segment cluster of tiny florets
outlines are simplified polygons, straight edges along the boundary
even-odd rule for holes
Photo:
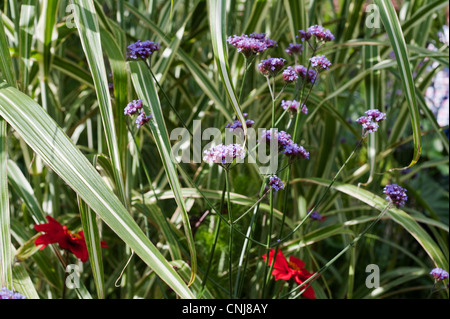
[[[379,124],[377,123],[384,121],[386,118],[386,114],[376,109],[372,109],[365,112],[366,116],[363,116],[357,119],[356,122],[362,125],[363,129],[368,133],[376,132],[379,126]]]
[[[151,115],[146,115],[143,109],[142,104],[142,100],[133,100],[132,102],[128,103],[124,110],[124,114],[130,116],[134,115],[138,113],[138,115],[135,122],[138,129],[139,128],[149,122],[152,117]]]
[[[26,296],[23,295],[18,292],[15,292],[6,288],[7,287],[3,287],[0,291],[0,299],[26,299]]]
[[[160,47],[161,48],[159,43],[147,40],[143,41],[138,40],[137,42],[133,43],[127,47],[128,51],[127,52],[127,58],[132,59],[140,59],[138,58],[145,60],[151,56],[154,52],[160,50]]]
[[[306,78],[306,82],[315,84],[317,79],[317,72],[313,69],[309,69],[309,70],[303,65],[296,65],[294,68],[295,71],[301,78],[305,80]]]
[[[449,278],[449,273],[446,271],[440,268],[434,268],[430,273],[437,281],[442,280]]]
[[[258,67],[260,71],[263,75],[267,75],[276,76],[277,73],[282,70],[283,67],[286,60],[282,58],[270,58],[263,60],[260,62]]]
[[[283,71],[282,77],[283,75],[283,80],[287,83],[291,83],[297,80],[298,78],[298,76],[294,69],[290,66]]]
[[[269,183],[268,183],[270,187],[277,191],[281,188],[282,189],[284,189],[284,184],[281,179],[277,176],[276,175],[272,175],[269,179]]]
[[[236,119],[232,122],[227,124],[226,127],[227,128],[231,131],[233,131],[237,129],[243,129],[243,127],[241,121]],[[253,120],[245,120],[247,128],[249,128],[253,126],[254,122]],[[246,112],[242,115],[245,117],[249,116],[248,115]]]
[[[303,146],[298,145],[292,140],[291,135],[283,131],[278,132],[274,131],[274,138],[276,139],[279,151],[283,154],[292,159],[298,158],[309,159],[309,152],[306,151]],[[261,141],[265,141],[266,143],[270,143],[272,136],[272,130],[266,130],[262,132],[262,137]]]
[[[276,47],[277,45],[276,41],[272,40],[267,37],[265,33],[257,34],[259,33],[252,33],[250,36],[245,34],[239,35],[241,36],[236,35],[230,36],[227,40],[228,43],[236,48],[238,52],[240,52],[247,58],[253,55],[256,55],[265,51],[270,48]]]
[[[295,100],[282,100],[281,105],[284,110],[288,110],[289,112],[296,113],[297,113],[299,109],[302,113],[307,114],[308,112],[306,105],[302,104],[300,106],[300,102],[299,102]]]
[[[302,54],[303,50],[303,48],[302,44],[290,43],[288,47],[285,51],[287,54],[291,56],[295,54],[299,55]]]
[[[406,194],[407,190],[403,188],[396,184],[388,184],[390,185],[386,185],[383,191],[387,196],[386,195],[386,200],[393,204],[397,207],[401,207],[405,205],[405,203],[408,198]]]
[[[245,156],[245,151],[241,144],[234,144],[226,145],[220,144],[209,149],[204,151],[204,155],[203,160],[210,163],[223,164],[221,165],[232,163],[234,159],[239,158],[243,159]]]
[[[309,59],[312,67],[321,69],[326,70],[328,70],[331,65],[331,62],[323,55],[319,56],[315,56]]]
[[[322,26],[318,25],[313,25],[308,28],[308,31],[311,35],[316,37],[318,39],[317,40],[325,42],[331,41],[335,39],[334,35],[327,29]]]

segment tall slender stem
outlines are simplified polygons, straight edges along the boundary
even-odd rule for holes
[[[233,298],[233,293],[232,274],[232,260],[233,238],[233,232],[234,228],[232,212],[231,206],[230,195],[230,189],[229,172],[230,171],[226,170],[226,182],[227,200],[228,214],[230,226],[229,241],[229,272],[228,276],[229,280],[229,294],[230,298]]]

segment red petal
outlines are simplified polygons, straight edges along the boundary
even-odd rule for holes
[[[305,263],[301,260],[298,258],[294,256],[290,256],[290,257],[289,261],[294,264],[300,269],[303,269],[305,267]]]
[[[289,267],[286,259],[281,250],[279,250],[275,259],[275,263],[274,263],[272,275],[274,276],[275,280],[288,280],[292,277],[293,273],[291,269]],[[275,250],[271,248],[269,256],[269,266],[271,266],[273,261],[274,253],[275,255]],[[266,255],[264,255],[263,258],[266,262]]]
[[[310,285],[310,283],[309,283],[306,285],[299,289],[302,290],[304,290],[306,286],[307,287],[305,291],[303,292],[302,296],[303,296],[310,299],[315,299],[315,293],[313,289]],[[299,276],[295,276],[295,280],[300,286],[303,282],[303,281]]]

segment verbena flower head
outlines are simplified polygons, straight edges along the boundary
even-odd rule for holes
[[[26,299],[26,296],[23,295],[18,292],[15,292],[6,288],[7,287],[3,287],[0,291],[0,299]]]
[[[329,31],[331,30],[326,29],[322,26],[318,25],[313,25],[308,28],[308,33],[309,33],[314,36],[320,41],[327,42],[327,41],[331,41],[335,39],[334,35]]]
[[[287,49],[285,51],[287,54],[291,56],[296,54],[298,55],[302,54],[303,50],[303,48],[302,44],[290,43]]]
[[[278,46],[277,42],[269,38],[268,38],[266,33],[253,33],[248,37],[255,39],[256,39],[264,43],[265,43],[268,48],[274,48]]]
[[[302,104],[300,106],[300,102],[299,102],[295,100],[289,101],[291,100],[282,100],[281,105],[283,109],[293,113],[297,113],[300,108],[300,110],[302,113],[307,114],[308,112],[306,105]]]
[[[270,58],[263,60],[260,62],[258,67],[260,71],[263,75],[267,75],[276,76],[277,73],[283,69],[284,65],[284,64],[286,60],[282,58]]]
[[[386,118],[386,114],[376,109],[372,109],[365,112],[366,116],[363,116],[357,119],[356,122],[362,125],[363,129],[368,133],[372,133],[378,130],[379,124],[377,123],[384,121]]]
[[[309,83],[315,84],[317,79],[317,73],[314,69],[310,69],[308,70],[305,66],[301,65],[296,65],[294,68],[295,72],[303,79],[307,81]]]
[[[281,280],[288,281],[292,278],[299,285],[303,284],[307,279],[314,275],[314,274],[309,273],[309,271],[305,269],[305,263],[301,260],[293,256],[290,256],[288,261],[283,254],[281,250],[278,250],[276,258],[275,258],[275,250],[271,248],[269,255],[269,266],[272,266],[273,262],[273,269],[272,274],[275,280]],[[315,299],[315,293],[309,282],[301,289],[305,289],[303,296],[310,299]],[[267,262],[267,255],[263,255],[263,259]]]
[[[236,120],[232,122],[227,124],[226,127],[227,128],[231,131],[233,131],[237,129],[243,129],[243,128],[242,124],[240,120]],[[253,120],[246,120],[246,124],[247,128],[249,128],[253,126],[254,122]],[[244,117],[247,117],[248,115],[247,113],[243,113]]]
[[[298,76],[294,69],[290,66],[283,71],[283,80],[287,83],[291,83],[297,80],[298,78]]]
[[[204,151],[204,155],[203,160],[206,162],[220,164],[225,165],[223,164],[232,163],[234,159],[239,158],[243,159],[245,156],[245,151],[243,147],[239,144],[234,144],[226,145],[220,144],[209,149]]]
[[[383,192],[387,195],[386,198],[390,203],[394,204],[397,208],[400,207],[404,206],[406,201],[408,198],[406,194],[407,190],[403,188],[396,184],[387,184],[383,190]]]
[[[292,143],[285,146],[283,152],[285,155],[292,159],[301,158],[305,159],[309,159],[309,152],[306,151],[303,146],[300,146],[295,143]]]
[[[145,116],[147,115],[145,113],[142,109],[141,111],[137,117],[135,122],[137,127],[138,128],[139,128],[145,124],[149,122],[152,117],[152,115]]]
[[[301,39],[301,41],[307,41],[311,38],[312,34],[310,32],[302,30],[299,30],[299,35],[296,36],[296,37]]]
[[[238,52],[240,52],[247,58],[253,55],[256,55],[265,51],[270,48],[276,47],[277,45],[276,41],[270,40],[272,39],[267,38],[265,33],[260,34],[256,33],[252,33],[250,36],[243,34],[240,36],[236,35],[230,36],[227,40],[228,43],[236,48]]]
[[[72,253],[83,262],[88,261],[88,252],[83,231],[76,233],[70,231],[67,227],[62,225],[50,216],[46,216],[48,223],[41,224],[33,226],[37,232],[44,232],[45,234],[39,236],[34,242],[36,246],[42,245],[41,250],[51,244],[58,244],[62,250],[63,249]],[[106,243],[102,240],[101,245],[103,247],[108,247]]]
[[[142,109],[142,100],[133,100],[132,102],[128,103],[124,110],[124,114],[127,115],[133,115],[135,114]]]
[[[145,60],[151,56],[154,52],[160,50],[160,43],[147,40],[143,41],[138,40],[138,41],[128,46],[127,58],[132,59],[140,59],[138,58]]]
[[[429,273],[437,280],[443,280],[449,278],[449,273],[446,271],[440,268],[435,268]]]
[[[320,68],[326,70],[328,70],[331,65],[332,65],[330,61],[323,55],[319,56],[315,56],[309,59],[311,62],[311,66],[316,68]]]
[[[269,183],[268,183],[270,187],[277,191],[281,188],[282,189],[284,189],[284,184],[281,180],[280,178],[275,175],[272,175],[269,179]]]

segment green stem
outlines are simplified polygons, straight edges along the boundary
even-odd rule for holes
[[[234,227],[232,213],[231,209],[230,192],[229,173],[227,169],[226,172],[226,181],[227,201],[228,213],[230,226],[229,243],[229,272],[228,276],[229,280],[229,295],[231,300],[233,298],[233,294],[232,273],[232,260],[233,238],[233,233]]]

